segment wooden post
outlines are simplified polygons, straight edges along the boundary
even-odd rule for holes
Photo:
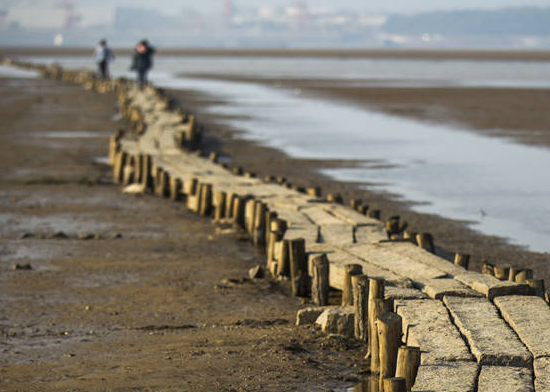
[[[257,246],[264,246],[266,234],[265,235],[266,227],[266,214],[267,208],[266,204],[258,200],[255,204],[255,211],[254,216],[253,231],[252,236],[253,244]]]
[[[252,236],[254,221],[255,205],[255,201],[252,197],[245,202],[245,228],[247,232]]]
[[[407,346],[400,346],[397,358],[396,377],[403,377],[406,381],[407,391],[411,391],[416,379],[417,374],[420,364],[421,356],[421,352],[419,347]]]
[[[305,252],[305,240],[301,238],[291,240],[289,244],[290,264],[290,268],[292,292],[294,296],[306,297],[308,293],[308,282],[307,259]]]
[[[115,134],[110,136],[109,145],[109,150],[108,159],[109,165],[113,166],[115,163],[116,155],[119,150],[119,142],[120,136],[117,134]]]
[[[514,282],[515,280],[516,275],[518,272],[518,270],[516,266],[510,266],[509,274],[508,279],[510,281]]]
[[[152,186],[152,175],[151,171],[152,165],[152,159],[151,155],[147,154],[143,155],[142,156],[142,165],[141,184],[143,184],[145,189],[150,189]]]
[[[168,197],[170,194],[170,177],[168,173],[164,170],[159,168],[158,171],[156,178],[155,185],[155,193],[157,196],[164,197]]]
[[[369,206],[365,204],[361,204],[363,205],[358,206],[357,211],[364,215],[367,215],[369,208]]]
[[[545,295],[545,284],[543,279],[529,279],[524,282],[527,284],[531,287],[534,294],[535,295],[544,299]]]
[[[209,158],[210,162],[217,163],[218,161],[218,154],[216,152],[212,152],[209,154]]]
[[[510,268],[509,266],[501,265],[496,265],[498,266],[494,266],[493,270],[494,274],[495,277],[500,280],[508,280],[509,278]]]
[[[308,187],[307,189],[307,193],[309,196],[316,197],[321,197],[322,193],[321,192],[321,188],[319,187]]]
[[[417,243],[419,247],[431,253],[435,253],[435,249],[433,240],[433,236],[429,233],[418,233],[416,237]]]
[[[120,184],[123,179],[123,173],[126,162],[128,155],[125,151],[120,151],[116,153],[115,159],[115,163],[113,169],[113,180],[116,184]]]
[[[198,188],[198,179],[196,178],[191,178],[184,183],[183,192],[187,195],[192,196],[197,194]]]
[[[350,202],[350,207],[355,210],[356,210],[359,205],[361,205],[362,201],[361,199],[351,199]]]
[[[532,279],[533,279],[533,273],[532,269],[523,269],[519,271],[518,271],[515,277],[515,282],[518,283],[525,283],[527,280]]]
[[[240,167],[235,167],[232,169],[232,173],[235,175],[241,176],[243,173],[243,168],[239,166]]]
[[[455,255],[454,264],[464,268],[466,270],[468,270],[469,266],[470,255],[466,254],[456,253]]]
[[[129,155],[127,159],[126,164],[123,169],[123,174],[122,183],[126,185],[130,184],[134,182],[135,162],[135,158],[133,155]]]
[[[170,196],[171,200],[175,201],[179,201],[182,200],[182,181],[178,178],[171,178],[170,183]]]
[[[289,240],[283,240],[280,242],[280,246],[279,253],[280,255],[278,259],[277,270],[277,275],[286,276],[290,276],[290,253],[289,251],[290,247]]]
[[[201,188],[200,209],[199,211],[202,216],[209,216],[211,215],[212,207],[212,185],[207,183],[203,184],[201,184]]]
[[[276,219],[277,219],[277,213],[274,211],[269,211],[266,207],[265,218],[265,227],[264,232],[265,236],[264,240],[267,248],[268,244],[269,246],[269,241],[271,234],[271,222]]]
[[[411,390],[407,388],[405,379],[401,377],[391,377],[389,378],[384,378],[383,380],[382,389],[380,389],[380,391],[387,392],[406,392]]]
[[[143,154],[137,154],[134,160],[134,182],[141,185],[142,181],[143,169],[142,170],[143,160]]]
[[[406,240],[408,240],[412,243],[416,245],[417,245],[416,240],[417,233],[409,230],[405,230],[403,234],[403,238]]]
[[[367,216],[374,219],[380,220],[381,218],[381,211],[378,209],[374,209],[376,210],[369,209],[367,213]]]
[[[226,193],[222,191],[215,191],[213,197],[213,202],[215,210],[214,211],[214,220],[219,221],[225,217],[226,201]]]
[[[353,290],[354,318],[354,335],[356,339],[364,343],[367,343],[368,317],[368,303],[369,281],[368,277],[365,275],[353,275],[351,277]]]
[[[393,300],[389,299],[375,299],[371,302],[369,297],[369,326],[371,330],[371,335],[369,336],[370,342],[369,344],[371,361],[370,366],[371,373],[380,373],[380,355],[379,336],[377,326],[377,322],[380,315],[391,312],[393,309]],[[369,282],[372,286],[372,281]]]
[[[320,306],[324,306],[328,305],[329,291],[329,263],[325,253],[317,256],[315,256],[312,260],[313,277],[311,287],[311,295],[313,303]]]
[[[485,261],[482,266],[481,273],[493,276],[494,274],[494,265],[489,263]]]
[[[240,197],[236,195],[233,201],[233,212],[232,214],[233,224],[235,227],[244,228],[245,222],[245,211],[244,202],[243,198]]]
[[[548,305],[549,304],[550,306],[550,292],[546,291],[544,297],[544,298]]]
[[[349,264],[344,266],[343,288],[342,297],[342,306],[348,306],[353,305],[353,294],[352,290],[353,288],[351,278],[354,275],[358,275],[362,274],[362,266],[358,264]]]
[[[283,239],[284,233],[286,230],[286,222],[282,220],[274,218],[276,219],[271,220],[270,224],[269,237],[267,245],[267,269],[273,273],[274,277],[277,273],[277,266],[275,258],[275,244]]]
[[[226,200],[225,217],[229,219],[233,218],[233,206],[234,200],[236,196],[233,192],[229,192],[226,196]]]
[[[401,345],[402,331],[402,317],[393,312],[389,312],[380,315],[376,323],[378,335],[379,343],[380,371],[380,387],[383,387],[383,379],[386,378],[394,377],[396,371],[398,351]]]

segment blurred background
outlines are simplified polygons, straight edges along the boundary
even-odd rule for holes
[[[341,0],[337,2],[326,0],[208,0],[200,2],[193,1],[159,0],[153,2],[146,0],[0,0],[0,46],[91,46],[100,37],[107,37],[113,47],[132,46],[137,39],[145,36],[161,47],[239,47],[288,48],[306,47],[379,48],[407,47],[422,48],[510,48],[542,49],[550,47],[550,0],[445,0],[405,0],[394,2],[381,2],[358,0]]]

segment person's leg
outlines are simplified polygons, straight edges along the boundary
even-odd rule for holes
[[[107,62],[105,61],[101,61],[99,64],[100,71],[100,75],[101,79],[105,79],[107,75],[106,74]]]
[[[139,86],[142,90],[144,86],[146,81],[146,71],[142,69],[138,70],[138,78]]]

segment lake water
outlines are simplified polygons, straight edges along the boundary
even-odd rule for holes
[[[337,79],[342,83],[415,86],[453,85],[466,86],[550,87],[550,63],[538,62],[448,61],[416,60],[307,59],[201,58],[158,58],[150,79],[159,86],[195,90],[223,99],[226,103],[209,107],[210,112],[237,116],[239,120],[228,120],[230,126],[243,130],[245,137],[282,150],[294,157],[365,160],[362,166],[344,169],[319,169],[324,173],[340,180],[374,183],[374,189],[391,192],[418,203],[413,207],[416,211],[437,214],[445,217],[473,222],[472,227],[484,233],[501,236],[537,252],[550,252],[550,183],[546,168],[550,166],[550,149],[519,145],[510,140],[486,137],[454,126],[435,125],[385,115],[333,101],[304,97],[295,91],[260,85],[183,77],[177,75],[202,73],[277,78]],[[89,67],[92,59],[74,58],[61,58],[57,61],[66,67]],[[120,58],[114,63],[112,69],[114,75],[128,76],[129,58]],[[44,62],[53,60],[35,57],[34,61]]]

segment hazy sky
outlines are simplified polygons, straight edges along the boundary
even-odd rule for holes
[[[498,8],[514,6],[550,6],[550,0],[443,0],[405,0],[383,1],[361,0],[307,0],[307,4],[312,8],[317,7],[346,9],[344,8],[374,12],[420,12],[434,10],[447,10],[471,8]],[[167,12],[179,12],[182,8],[187,7],[211,12],[221,10],[224,0],[204,0],[200,1],[190,0],[71,0],[77,6],[114,6],[118,5],[127,6],[137,6],[161,9]],[[293,0],[233,0],[234,6],[282,6],[291,4]],[[54,5],[60,1],[54,0],[0,0],[0,8],[7,6],[29,6]]]

